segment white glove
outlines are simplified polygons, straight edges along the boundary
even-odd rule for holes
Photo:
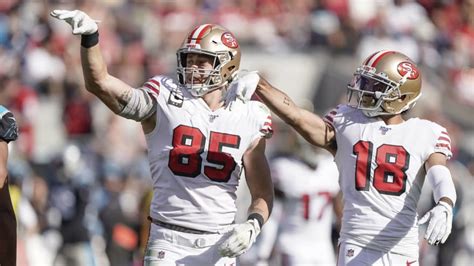
[[[85,12],[78,10],[71,11],[67,10],[54,10],[49,14],[53,17],[57,19],[63,20],[72,26],[72,33],[75,35],[89,35],[94,33],[98,31],[98,27],[97,23],[100,22],[90,18]]]
[[[451,233],[453,216],[452,213],[452,208],[447,202],[440,201],[437,205],[428,212],[419,220],[418,225],[425,224],[429,219],[429,223],[424,237],[430,245],[438,245],[439,243],[443,244]]]
[[[225,104],[230,109],[232,109],[232,105],[235,104],[237,99],[244,103],[248,102],[251,98],[255,91],[260,78],[257,71],[240,70],[237,74],[233,81],[230,85],[226,95]]]
[[[229,238],[222,243],[219,247],[220,254],[224,257],[229,257],[231,258],[236,257],[246,252],[256,240],[257,235],[260,233],[260,227],[258,222],[256,219],[252,219],[236,226],[233,230]]]

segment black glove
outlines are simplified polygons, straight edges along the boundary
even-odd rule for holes
[[[0,140],[2,140],[8,143],[17,139],[18,137],[18,129],[15,118],[11,112],[3,106],[0,105]]]

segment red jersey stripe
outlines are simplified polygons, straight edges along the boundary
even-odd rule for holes
[[[146,87],[157,94],[158,94],[161,92],[155,88],[151,85],[147,83],[146,82],[144,86]]]
[[[434,147],[443,147],[449,149],[447,150],[451,150],[451,148],[449,144],[445,144],[439,143]]]
[[[159,88],[160,87],[160,83],[157,81],[153,79],[151,79],[147,82],[150,82],[154,84]]]
[[[450,143],[451,141],[449,138],[441,136],[441,137],[438,138],[438,140],[441,140],[446,141]]]

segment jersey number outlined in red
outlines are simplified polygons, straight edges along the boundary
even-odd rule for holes
[[[170,152],[168,165],[171,171],[176,175],[194,178],[202,172],[202,168],[203,160],[201,155],[204,151],[204,146],[206,142],[206,138],[199,128],[181,125],[173,129],[173,137],[172,144],[173,148]],[[239,149],[240,143],[240,136],[224,133],[210,131],[209,146],[206,159],[209,163],[222,166],[223,167],[215,167],[208,165],[204,165],[204,173],[210,180],[218,182],[228,182],[236,166],[236,163],[231,154],[222,151],[224,147]]]
[[[373,187],[382,194],[395,195],[400,195],[404,193],[406,189],[406,184],[407,176],[406,171],[408,168],[410,155],[403,146],[384,144],[377,148],[375,156],[375,161],[376,167],[373,174]],[[359,191],[365,191],[369,190],[369,182],[371,174],[372,157],[373,149],[373,142],[360,140],[353,147],[353,152],[357,157],[356,161],[355,182],[355,188]]]
[[[323,216],[325,210],[332,205],[333,196],[332,195],[329,191],[321,191],[316,194],[311,195],[306,193],[301,196],[301,201],[303,205],[303,219],[307,221],[311,219],[311,213],[310,215],[311,206],[311,202],[315,200],[317,198],[321,198],[325,201],[319,212],[316,218],[317,220],[321,220]]]

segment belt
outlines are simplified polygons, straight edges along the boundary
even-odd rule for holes
[[[216,233],[205,231],[199,230],[197,229],[193,229],[177,225],[166,223],[155,219],[149,216],[148,215],[148,220],[155,224],[164,228],[180,232],[195,234],[214,234]]]

